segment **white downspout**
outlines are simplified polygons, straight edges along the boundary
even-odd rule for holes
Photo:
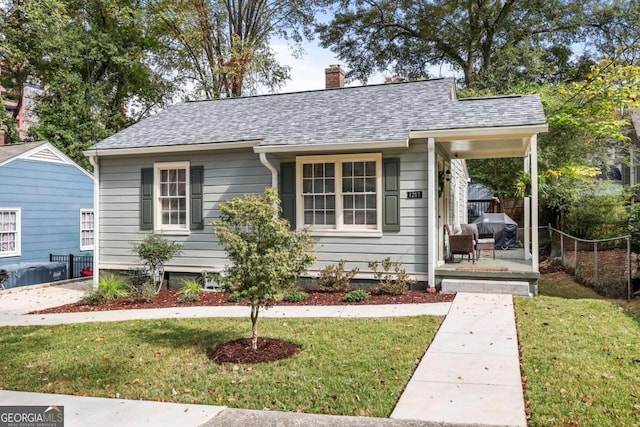
[[[438,202],[436,190],[436,165],[435,138],[429,137],[427,143],[427,181],[428,185],[427,198],[428,202],[427,221],[427,248],[428,252],[427,267],[428,276],[427,291],[431,292],[435,290],[435,271],[437,259],[437,248],[439,232],[437,225],[437,204]]]
[[[272,176],[272,186],[277,192],[279,187],[278,184],[278,170],[276,169],[276,165],[272,164],[268,159],[266,153],[260,151],[259,156],[260,162],[271,172]]]
[[[93,166],[94,188],[93,204],[94,218],[94,238],[93,261],[93,286],[96,287],[98,286],[100,270],[99,258],[100,250],[100,191],[99,193],[100,185],[99,161],[97,155],[92,156],[88,156],[89,162]]]

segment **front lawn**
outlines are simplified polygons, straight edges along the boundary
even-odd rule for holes
[[[48,327],[0,327],[0,389],[218,405],[251,409],[388,417],[403,389],[442,321],[440,317],[420,316],[416,317],[368,319],[260,319],[261,336],[286,339],[304,347],[302,352],[292,358],[266,364],[246,365],[217,365],[206,358],[207,350],[221,343],[250,335],[249,319],[176,319],[67,325]]]
[[[526,380],[526,399],[531,402],[531,426],[638,426],[640,422],[640,315],[640,304],[637,300],[630,302],[604,299],[588,289],[575,283],[565,274],[542,275],[540,286],[540,296],[536,298],[516,298],[516,312],[521,350],[523,376]]]

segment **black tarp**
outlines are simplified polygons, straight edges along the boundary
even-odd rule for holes
[[[484,213],[472,222],[477,225],[478,233],[494,233],[496,241],[496,249],[509,249],[518,247],[518,226],[516,222],[507,215],[503,213]]]

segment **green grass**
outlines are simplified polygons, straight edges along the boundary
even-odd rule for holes
[[[220,405],[242,408],[385,417],[389,415],[420,358],[430,343],[443,318],[422,316],[417,317],[373,319],[261,319],[258,325],[263,336],[286,339],[302,346],[304,351],[291,358],[267,364],[245,365],[217,365],[206,358],[207,350],[221,343],[250,335],[249,319],[177,319],[67,325],[48,327],[0,327],[0,388],[12,390]]]
[[[536,298],[516,298],[516,311],[521,351],[523,375],[527,377],[527,398],[531,403],[531,426],[637,426],[640,422],[640,315],[640,303],[606,299],[573,281],[565,275],[556,274],[541,277],[540,296]]]

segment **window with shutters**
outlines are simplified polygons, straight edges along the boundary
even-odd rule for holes
[[[380,153],[327,156],[306,156],[296,158],[297,190],[297,208],[297,225],[310,227],[315,235],[338,233],[343,234],[380,234],[382,227],[382,161]]]
[[[159,232],[189,232],[190,204],[189,199],[190,189],[189,162],[172,162],[170,163],[156,163],[154,166],[154,180],[155,186],[154,191],[155,215],[155,229]]]

